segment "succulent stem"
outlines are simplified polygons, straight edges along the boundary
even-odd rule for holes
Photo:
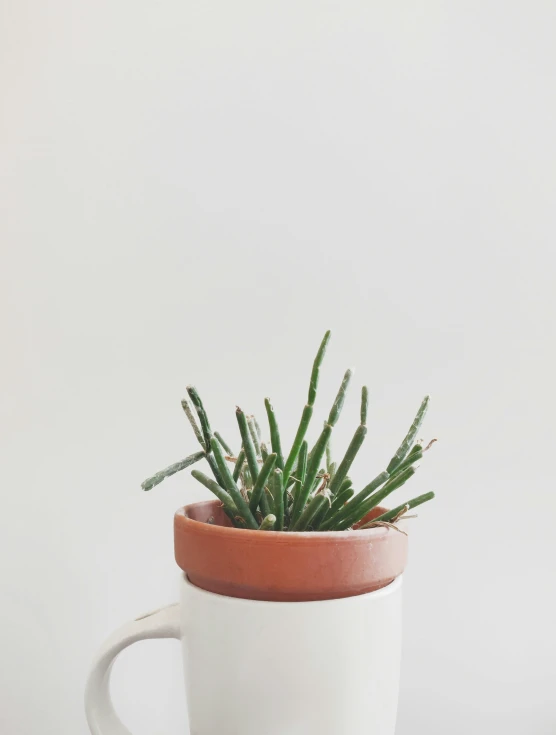
[[[250,508],[252,513],[255,513],[264,495],[264,489],[276,461],[276,454],[269,454],[262,466],[260,472],[254,485],[250,502]]]
[[[198,441],[205,450],[206,448],[205,443],[203,437],[199,428],[190,404],[186,398],[181,399],[181,405],[189,421],[195,435]]]
[[[257,529],[259,525],[234,480],[231,472],[223,454],[219,442],[213,437],[211,441],[212,450],[224,483],[224,487],[232,499],[239,513],[244,519],[248,528]]]
[[[291,529],[292,531],[297,532],[305,531],[322,507],[330,502],[327,496],[322,494],[320,494],[313,497],[299,518],[294,524]]]
[[[248,416],[247,421],[249,430],[257,457],[261,457],[261,450],[259,438],[257,430],[256,422],[253,416]]]
[[[287,487],[289,483],[289,478],[296,461],[301,448],[302,443],[312,416],[314,403],[316,398],[320,369],[330,337],[330,331],[327,331],[321,343],[313,364],[308,394],[308,400],[303,410],[301,420],[291,449],[284,466],[284,487]]]
[[[190,455],[184,459],[173,464],[158,472],[154,475],[143,482],[141,486],[144,491],[148,491],[160,483],[166,478],[188,467],[203,458],[205,455],[205,451],[200,451]]]
[[[228,455],[233,456],[233,452],[229,445],[226,443],[224,439],[219,432],[215,431],[214,435],[220,443],[224,450]]]
[[[276,522],[276,516],[272,514],[268,514],[263,520],[258,530],[265,531],[269,531],[273,530]]]
[[[193,477],[197,480],[213,493],[222,503],[226,509],[234,515],[238,515],[238,511],[230,495],[214,480],[198,470],[193,470],[191,473]]]
[[[424,419],[430,400],[430,396],[427,395],[423,400],[407,434],[396,452],[387,467],[387,471],[391,474],[396,470],[399,464],[403,461],[410,449]]]
[[[281,441],[279,429],[273,407],[269,398],[265,398],[265,406],[267,414],[270,432],[272,451],[277,455],[276,464],[277,468],[282,469],[284,468],[284,460],[281,445]]]
[[[429,492],[422,495],[418,496],[395,508],[379,516],[363,526],[360,527],[360,529],[368,528],[373,524],[377,522],[392,522],[406,508],[409,510],[414,508],[434,498],[436,493],[432,492]]]
[[[241,435],[248,466],[254,483],[258,477],[259,471],[256,452],[248,425],[247,419],[241,408],[237,407],[236,412],[236,416]]]

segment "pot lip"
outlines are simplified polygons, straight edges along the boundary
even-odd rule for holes
[[[197,521],[189,517],[188,512],[190,508],[197,507],[201,505],[212,505],[219,502],[218,500],[207,500],[189,504],[179,508],[175,513],[174,519],[182,528],[186,528],[196,533],[232,540],[250,542],[261,542],[265,537],[276,543],[289,543],[296,542],[304,544],[313,542],[332,541],[339,543],[348,543],[356,541],[367,541],[373,538],[380,538],[388,535],[390,529],[386,527],[339,531],[314,531],[306,532],[282,531],[262,532],[258,530],[223,526]]]
[[[186,572],[182,571],[182,580],[185,585],[195,589],[195,593],[220,601],[224,598],[227,603],[236,604],[240,606],[248,604],[249,605],[267,606],[272,605],[279,609],[283,609],[285,605],[293,605],[296,609],[301,606],[328,605],[326,606],[339,605],[354,604],[362,598],[371,596],[375,599],[397,591],[402,586],[403,580],[403,572],[396,577],[386,585],[372,591],[354,595],[350,595],[346,597],[311,600],[265,600],[225,595],[202,588],[197,586],[190,581]]]

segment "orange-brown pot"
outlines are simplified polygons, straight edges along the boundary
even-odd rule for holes
[[[403,572],[407,561],[407,537],[398,531],[382,527],[338,532],[267,532],[233,528],[217,499],[188,505],[176,512],[174,522],[175,560],[193,584],[206,590],[231,597],[273,601],[303,601],[337,599],[371,592],[387,585]],[[385,508],[376,508],[367,518],[377,517]]]

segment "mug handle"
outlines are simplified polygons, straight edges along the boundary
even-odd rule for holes
[[[140,617],[133,621],[124,625],[110,636],[104,644],[95,661],[88,677],[85,694],[85,708],[87,721],[92,735],[131,735],[130,731],[121,722],[114,709],[109,690],[111,668],[115,659],[121,651],[139,640],[158,638],[172,638],[181,639],[179,608],[179,604],[173,604]]]

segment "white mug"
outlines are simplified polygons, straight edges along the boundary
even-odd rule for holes
[[[116,715],[110,698],[109,683],[112,664],[121,651],[138,640],[153,638],[177,638],[182,645],[190,735],[394,735],[397,705],[401,647],[401,577],[382,589],[353,597],[315,602],[276,602],[256,601],[218,595],[193,586],[184,575],[181,584],[181,602],[139,618],[123,626],[108,639],[94,663],[87,683],[85,701],[87,719],[92,735],[132,735]]]

